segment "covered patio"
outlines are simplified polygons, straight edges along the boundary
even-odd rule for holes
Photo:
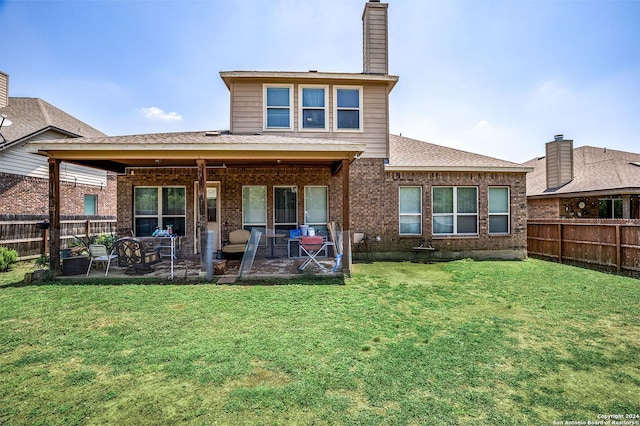
[[[315,223],[325,241],[333,242],[327,231],[327,223],[338,223],[338,231],[332,238],[339,238],[346,250],[328,249],[318,261],[327,263],[327,270],[332,271],[337,253],[342,255],[341,272],[349,272],[351,263],[349,228],[349,172],[351,163],[363,153],[366,144],[323,139],[290,137],[275,135],[234,135],[224,132],[187,132],[73,139],[31,142],[28,148],[34,153],[47,156],[49,160],[49,208],[51,268],[60,275],[60,165],[62,161],[104,169],[118,174],[118,236],[150,237],[149,224],[164,229],[162,213],[150,218],[138,212],[142,189],[158,188],[159,208],[164,208],[172,188],[178,188],[180,204],[178,218],[172,217],[176,234],[180,239],[180,254],[177,260],[185,262],[174,271],[174,276],[202,275],[206,273],[209,248],[207,239],[213,234],[213,255],[216,259],[234,229],[260,230],[262,235],[256,244],[251,268],[234,276],[244,278],[252,275],[280,277],[301,273],[297,269],[304,256],[291,256],[292,236],[289,232],[302,227],[313,213],[307,201],[315,193],[320,193],[326,200],[321,203],[326,210]],[[248,204],[255,188],[259,188],[262,219],[256,221],[250,217]],[[288,220],[282,220],[281,193],[288,196]],[[314,262],[302,272],[327,274]]]

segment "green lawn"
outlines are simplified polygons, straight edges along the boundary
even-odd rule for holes
[[[555,421],[598,421],[598,415],[632,415],[640,413],[640,280],[534,260],[516,262],[382,263],[355,265],[352,277],[345,285],[227,286],[203,285],[48,285],[0,288],[0,424],[434,424],[551,424]]]

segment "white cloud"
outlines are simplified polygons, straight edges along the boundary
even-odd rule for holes
[[[151,120],[172,121],[183,121],[183,116],[175,112],[167,112],[157,107],[151,107],[147,108],[140,108],[145,117]]]

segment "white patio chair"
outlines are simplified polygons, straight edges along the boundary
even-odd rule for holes
[[[107,276],[109,270],[110,264],[112,259],[119,257],[113,253],[115,252],[113,250],[110,255],[108,252],[105,245],[92,244],[89,246],[90,258],[90,262],[87,271],[87,277],[91,270],[92,265],[94,261],[99,262],[106,262],[105,276]]]

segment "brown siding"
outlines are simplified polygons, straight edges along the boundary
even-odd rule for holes
[[[388,74],[388,56],[387,11],[388,4],[384,3],[374,3],[368,2],[365,6],[365,10],[363,14],[363,70],[365,74]]]
[[[4,108],[4,107],[8,106],[8,91],[9,77],[6,73],[0,72],[0,108]]]
[[[573,179],[573,140],[557,140],[546,144],[546,167],[547,177],[546,175],[547,188],[558,188],[572,181]]]
[[[298,131],[298,116],[299,112],[298,89],[300,85],[313,84],[322,84],[321,82],[310,80],[301,80],[294,83],[293,110],[292,118],[293,131],[272,131],[263,129],[263,83],[274,83],[290,84],[279,81],[261,81],[248,79],[242,82],[236,81],[231,85],[231,116],[230,131],[235,134],[247,134],[266,133],[287,136],[318,138],[358,142],[367,144],[363,157],[380,158],[388,158],[388,89],[386,84],[373,84],[363,85],[359,82],[330,81],[322,83],[328,85],[329,94],[328,117],[328,131],[313,132],[305,131]],[[333,89],[335,85],[340,86],[350,85],[363,87],[363,124],[364,130],[360,132],[333,132],[334,119],[333,114]]]

